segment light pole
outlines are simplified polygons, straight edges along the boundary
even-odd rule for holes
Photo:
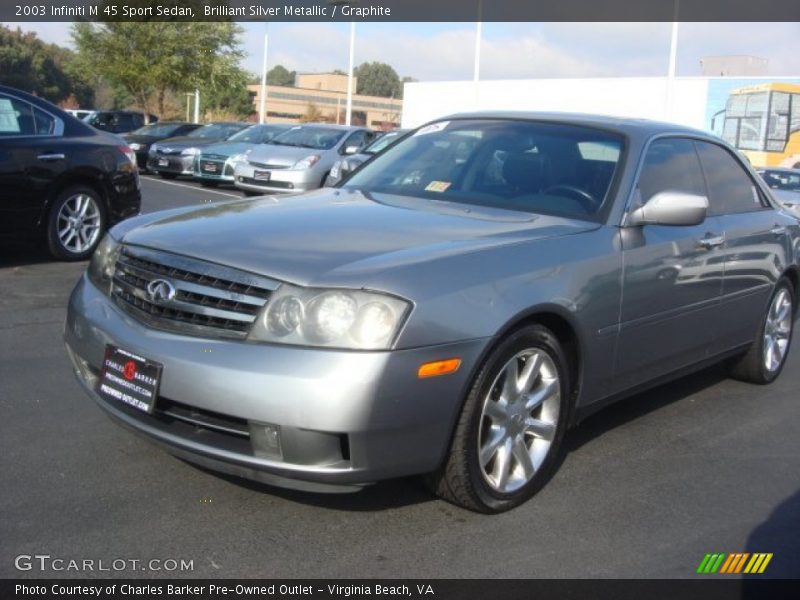
[[[349,63],[347,88],[346,111],[345,124],[350,127],[352,118],[352,97],[353,93],[354,65],[355,26],[355,21],[350,21],[350,28],[349,53]],[[335,7],[358,5],[358,0],[331,0],[329,4]]]
[[[480,66],[481,51],[482,31],[482,0],[478,0],[478,11],[476,24],[475,45],[473,80],[473,88],[475,109],[479,109],[479,88]]]
[[[267,85],[268,44],[269,22],[265,24],[264,40],[261,83],[260,94],[259,123],[264,123],[266,119],[266,107]]]
[[[670,49],[668,72],[666,96],[665,116],[669,120],[673,119],[674,92],[674,88],[676,69],[677,43],[678,43],[679,5],[680,0],[674,0],[674,12],[672,26]]]

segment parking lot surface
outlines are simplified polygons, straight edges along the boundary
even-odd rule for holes
[[[111,422],[80,389],[72,374],[61,340],[68,294],[86,264],[55,263],[34,249],[1,249],[0,262],[0,566],[0,577],[83,577],[94,573],[14,568],[15,556],[45,554],[69,560],[191,560],[193,570],[173,571],[128,568],[94,575],[132,577],[487,577],[693,577],[706,552],[767,552],[775,554],[764,576],[800,577],[800,349],[794,349],[778,382],[764,388],[728,380],[721,368],[712,368],[629,399],[595,415],[568,434],[568,452],[558,473],[534,499],[510,512],[496,516],[474,515],[435,498],[415,479],[382,482],[356,494],[320,495],[286,491],[211,473],[183,463]],[[144,211],[242,197],[236,189],[207,190],[184,180],[169,181],[143,176]]]

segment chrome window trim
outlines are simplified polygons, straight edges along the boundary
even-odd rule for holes
[[[40,139],[62,137],[64,132],[64,124],[62,119],[49,111],[13,94],[6,92],[0,92],[0,97],[4,97],[11,98],[19,102],[29,105],[32,111],[37,110],[42,112],[54,119],[54,132],[49,134],[36,134],[30,135],[26,134],[14,135],[0,135],[0,140],[13,139]]]

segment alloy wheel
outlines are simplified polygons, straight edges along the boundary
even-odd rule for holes
[[[763,359],[765,368],[770,372],[774,372],[779,369],[785,358],[790,339],[792,323],[792,299],[788,290],[784,288],[779,290],[773,299],[767,314],[764,330]]]
[[[88,251],[95,244],[101,232],[101,218],[100,209],[95,199],[88,194],[80,192],[70,197],[62,204],[57,216],[56,225],[58,238],[63,247],[71,253],[78,254]]]
[[[481,416],[478,455],[480,467],[485,481],[494,491],[505,494],[517,491],[530,481],[543,463],[550,450],[555,436],[560,407],[560,382],[554,360],[541,348],[531,348],[519,352],[506,363],[497,376],[484,400]]]

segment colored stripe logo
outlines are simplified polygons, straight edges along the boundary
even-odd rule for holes
[[[738,574],[742,573],[749,574],[762,574],[773,557],[773,553],[710,553],[705,555],[697,569],[697,574]]]

